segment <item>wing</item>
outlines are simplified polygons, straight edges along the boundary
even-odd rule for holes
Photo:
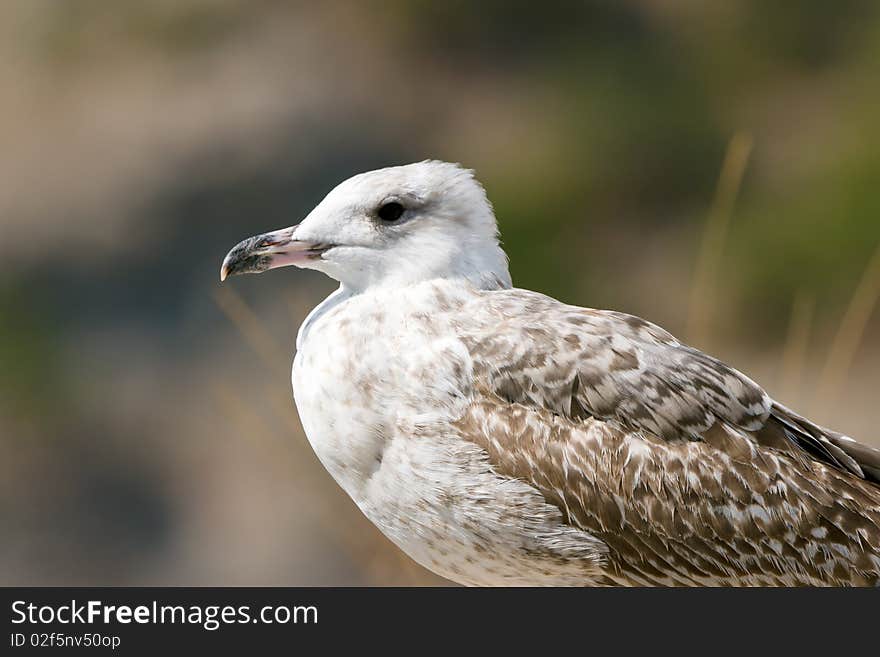
[[[517,289],[488,293],[484,298],[481,329],[463,334],[483,386],[507,402],[538,406],[571,419],[595,418],[617,422],[631,430],[642,431],[668,441],[687,440],[709,442],[724,450],[732,446],[711,429],[719,424],[733,429],[756,445],[786,453],[793,458],[817,460],[864,479],[880,483],[880,451],[816,425],[772,400],[762,388],[743,374],[706,354],[683,344],[660,327],[628,314],[568,306],[544,295]]]
[[[588,532],[609,546],[604,583],[622,585],[785,585],[875,585],[880,583],[880,488],[815,461],[799,461],[760,447],[722,451],[703,441],[669,441],[592,418],[574,421],[542,408],[511,404],[490,393],[471,404],[455,426],[460,436],[483,447],[496,473],[530,483],[561,511],[565,522]],[[731,431],[725,439],[742,448],[752,444]]]
[[[682,344],[657,326],[624,314],[571,307],[534,293],[511,290],[488,293],[468,315],[475,320],[459,330],[472,359],[476,397],[457,425],[461,436],[484,447],[496,472],[529,482],[560,508],[566,520],[602,539],[611,549],[609,583],[660,584],[870,584],[880,582],[880,487],[863,479],[877,477],[878,452],[815,425],[776,403],[752,380],[716,360]]]

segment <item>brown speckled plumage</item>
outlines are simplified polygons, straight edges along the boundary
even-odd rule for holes
[[[662,329],[631,315],[566,306],[545,296],[521,290],[488,292],[463,313],[476,317],[475,330],[464,329],[463,338],[473,359],[475,382],[481,393],[459,422],[460,435],[486,448],[496,472],[530,483],[563,512],[566,521],[589,532],[609,545],[608,583],[646,585],[872,585],[880,581],[880,488],[876,484],[880,453],[815,425],[772,401],[757,384],[720,362],[683,345]]]

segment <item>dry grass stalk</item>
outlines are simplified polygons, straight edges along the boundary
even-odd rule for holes
[[[213,296],[215,302],[221,310],[239,330],[247,342],[265,364],[277,372],[286,372],[290,358],[266,329],[262,322],[240,296],[230,288],[216,290]]]
[[[825,410],[832,408],[840,396],[847,374],[851,367],[865,332],[869,320],[880,296],[880,245],[878,245],[863,274],[851,298],[831,345],[825,366],[820,377],[815,395],[816,401]]]
[[[801,289],[795,296],[793,301],[787,334],[782,353],[779,393],[781,399],[791,406],[796,406],[803,391],[802,383],[807,357],[811,328],[813,321],[815,306],[815,298]]]
[[[717,272],[728,233],[733,207],[741,186],[742,180],[752,148],[753,142],[751,135],[743,131],[734,135],[729,142],[719,178],[713,203],[706,222],[693,280],[686,331],[686,337],[692,344],[705,346],[709,331],[709,318],[712,314]]]

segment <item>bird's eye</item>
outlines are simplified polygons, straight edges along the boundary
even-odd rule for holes
[[[377,212],[378,217],[384,222],[389,223],[396,221],[401,217],[404,211],[404,206],[397,202],[389,202],[381,205]]]

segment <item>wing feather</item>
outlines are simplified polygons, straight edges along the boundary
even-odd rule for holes
[[[579,422],[558,416],[547,409],[511,403],[489,393],[471,404],[455,426],[460,436],[483,447],[495,472],[530,483],[563,512],[564,520],[603,541],[609,548],[605,570],[608,583],[636,585],[873,585],[880,582],[880,488],[814,461],[798,460],[755,445],[737,430],[720,425],[712,431],[725,432],[731,444],[739,443],[740,450],[722,451],[706,441],[668,441],[591,418]],[[752,451],[755,458],[741,458]]]
[[[485,317],[478,330],[464,333],[464,339],[486,388],[508,402],[538,406],[572,419],[591,417],[617,422],[630,430],[646,432],[668,441],[687,440],[706,441],[708,433],[719,423],[743,432],[755,444],[784,452],[796,458],[817,460],[870,481],[880,482],[880,452],[815,424],[772,400],[758,384],[723,362],[681,343],[660,327],[628,314],[569,306],[538,293],[516,289],[491,292],[480,308]]]
[[[496,472],[528,482],[561,510],[566,521],[590,532],[609,546],[608,583],[764,585],[877,584],[880,577],[880,452],[815,424],[772,400],[760,386],[738,371],[680,342],[661,328],[630,315],[567,306],[545,296],[521,290],[492,291],[464,313],[469,319],[457,328],[471,359],[475,396],[456,426],[462,437],[484,447]]]

